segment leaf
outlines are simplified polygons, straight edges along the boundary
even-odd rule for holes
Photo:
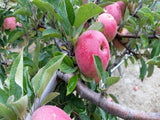
[[[33,67],[31,68],[29,68],[29,72],[32,77],[37,71],[38,69],[39,60],[40,46],[40,40],[38,39],[37,38],[36,47],[33,54]]]
[[[146,64],[155,65],[159,66],[160,64],[160,56],[157,56],[153,57],[153,58],[148,60],[146,63]]]
[[[10,91],[9,95],[12,96],[10,95],[14,95],[15,99],[16,100],[20,98],[22,96],[23,92],[23,53],[22,51],[20,55],[18,55],[18,56],[14,62],[11,69],[9,78],[10,82]]]
[[[45,105],[58,96],[60,94],[57,92],[51,92],[51,94],[50,92],[42,102],[42,106]]]
[[[143,47],[146,47],[148,44],[148,40],[147,36],[143,35],[140,36],[140,37],[142,41]]]
[[[15,10],[13,14],[17,15],[16,14],[22,15],[26,16],[24,15],[30,16],[31,14],[31,12],[27,9],[29,8],[23,7],[20,8],[16,10]]]
[[[154,65],[149,64],[147,69],[148,73],[147,77],[151,77],[152,73],[153,75],[154,69]]]
[[[100,22],[96,22],[92,24],[87,30],[96,30],[102,32],[104,29],[104,24]]]
[[[23,35],[24,35],[24,32],[17,30],[13,30],[15,31],[10,32],[8,40],[11,45],[15,40],[16,40]]]
[[[77,28],[75,29],[79,28],[80,24],[81,25],[90,18],[91,18],[103,12],[104,12],[102,8],[97,5],[93,3],[89,3],[89,4],[82,5],[77,11],[75,14],[75,19],[74,26]]]
[[[95,66],[99,77],[101,80],[103,73],[103,66],[101,60],[99,56],[93,55],[94,61]]]
[[[4,104],[5,105],[6,104],[9,97],[8,93],[0,88],[0,103]]]
[[[73,62],[70,57],[66,56],[65,57],[62,62],[59,68],[62,72],[67,73],[71,73],[75,72],[78,68],[76,66],[75,68]]]
[[[75,16],[74,10],[72,5],[70,1],[71,0],[65,0],[66,8],[69,21],[72,26],[74,24]]]
[[[21,119],[27,112],[28,104],[28,96],[26,95],[20,98],[20,99],[16,101],[11,103],[12,106],[17,113],[18,111],[18,115]]]
[[[50,80],[56,71],[59,67],[62,61],[66,54],[62,54],[64,55],[60,55],[53,58],[42,68],[39,70],[37,74],[33,77],[32,82],[33,87],[36,95],[37,95],[38,98],[40,98],[44,90],[48,84]]]
[[[69,95],[71,92],[72,94],[72,92],[75,88],[77,84],[78,80],[78,77],[79,76],[75,75],[71,77],[68,83],[67,87],[67,91],[66,95]]]
[[[50,3],[38,0],[33,0],[32,3],[34,3],[37,7],[45,12],[49,12],[50,14],[56,18],[58,19],[56,20],[60,20],[58,21],[62,22],[62,17],[61,19],[60,15],[55,12],[54,5],[53,7],[51,3],[50,5]]]
[[[101,114],[103,120],[107,120],[107,116],[105,111],[100,108],[99,109],[99,110]]]
[[[159,40],[155,40],[153,46],[151,53],[151,58],[155,57],[153,56],[158,56],[160,53],[160,41]]]
[[[147,67],[144,60],[142,58],[141,60],[141,65],[142,65],[140,69],[140,77],[139,75],[140,79],[143,79],[145,76],[147,71]]]
[[[45,29],[42,34],[42,36],[47,37],[54,37],[62,39],[61,38],[61,33],[57,31],[58,30],[51,28],[47,28],[49,29]]]
[[[84,113],[80,113],[79,116],[81,120],[90,120],[90,118],[86,115]]]
[[[120,80],[120,77],[108,77],[106,81],[107,85],[110,86],[116,83]]]
[[[4,117],[6,120],[17,120],[17,117],[15,112],[10,108],[0,103],[0,116]]]

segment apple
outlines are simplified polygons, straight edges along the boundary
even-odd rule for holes
[[[83,3],[86,4],[86,0],[83,0]]]
[[[126,8],[126,4],[122,1],[118,1],[116,2],[120,7],[121,13],[124,18],[124,16]]]
[[[3,29],[5,30],[6,29],[10,29],[10,31],[12,31],[16,29],[16,26],[20,26],[21,28],[22,24],[18,22],[16,24],[16,18],[14,17],[8,17],[4,19]]]
[[[61,109],[55,106],[50,105],[46,105],[44,106],[43,106],[39,108],[35,111],[31,117],[31,119],[29,120],[71,120],[71,118],[66,114],[68,113],[66,113]]]
[[[158,30],[157,34],[160,34],[160,25],[158,26]],[[157,23],[160,24],[160,21]]]
[[[81,72],[87,77],[89,77],[95,79],[95,82],[98,83],[99,81],[98,75],[96,69],[94,62],[93,54],[94,55],[96,55],[100,57],[103,66],[103,70],[105,70],[107,68],[109,60],[110,54],[110,50],[108,42],[104,35],[100,32],[95,30],[89,30],[84,32],[83,32],[79,37],[75,45],[75,55],[77,63]]]
[[[119,41],[116,37],[113,41],[113,44],[115,48],[119,51],[123,50],[124,48],[124,47]],[[123,29],[119,32],[123,35],[129,34],[129,31],[125,28],[121,28]],[[129,38],[124,38],[126,39],[122,39],[122,43],[127,44],[129,42]]]
[[[114,18],[111,14],[106,13],[102,13],[102,14],[98,16],[96,21],[102,22],[104,24],[104,28],[103,33],[107,39],[108,41],[109,42],[113,40],[117,33],[117,24]]]
[[[105,9],[107,13],[111,14],[113,16],[117,23],[118,24],[121,22],[122,16],[120,7],[118,3],[113,3],[115,4],[111,4],[104,7],[104,9]]]
[[[138,89],[137,85],[136,87],[135,85],[133,89],[135,90],[133,91],[135,91],[139,90]]]

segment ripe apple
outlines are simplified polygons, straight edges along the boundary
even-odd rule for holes
[[[115,4],[111,4],[104,7],[104,8],[107,12],[108,13],[112,15],[116,21],[118,25],[121,21],[122,17],[122,16],[120,7],[118,3],[113,3]]]
[[[114,18],[111,14],[106,13],[102,13],[102,14],[98,16],[97,21],[102,22],[104,24],[104,28],[103,33],[107,39],[108,41],[109,42],[113,40],[116,35],[117,31],[117,24]]]
[[[16,20],[15,17],[8,17],[4,19],[4,24],[3,25],[4,31],[6,29],[10,29],[10,31],[12,31],[16,29],[16,26],[20,26],[21,28],[22,24],[18,22],[16,24]]]
[[[83,0],[83,3],[86,4],[86,0]]]
[[[118,1],[116,2],[120,7],[121,13],[124,18],[124,16],[126,8],[126,4],[122,1]]]
[[[75,55],[77,63],[82,73],[86,76],[92,78],[94,78],[96,83],[100,82],[99,81],[98,75],[96,69],[94,62],[93,54],[94,55],[96,55],[100,57],[103,66],[103,70],[105,70],[107,67],[109,61],[110,53],[109,45],[107,40],[104,35],[100,32],[95,30],[89,30],[84,32],[83,32],[78,39],[75,46]]]
[[[124,47],[119,41],[116,37],[113,41],[113,44],[115,48],[119,51],[123,50],[124,48]],[[123,35],[129,34],[129,31],[125,28],[121,28],[123,29],[119,32]],[[124,38],[126,39],[122,39],[122,43],[127,44],[129,42],[129,38]]]
[[[31,120],[71,120],[71,118],[61,109],[55,106],[50,105],[46,105],[44,106],[43,106],[39,108],[35,111],[31,117]]]
[[[160,25],[158,26],[158,30],[157,34],[160,34]],[[160,24],[160,20],[158,23]]]
[[[138,86],[134,86],[133,88],[135,92],[136,91],[138,90]]]

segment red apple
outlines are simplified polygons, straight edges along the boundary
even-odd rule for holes
[[[116,37],[113,41],[113,44],[115,48],[119,51],[123,50],[124,48],[124,47],[119,41]],[[129,34],[129,31],[125,28],[121,28],[123,29],[119,32],[123,35]],[[122,39],[122,43],[127,44],[129,42],[129,38],[124,38],[126,39]]]
[[[118,1],[116,2],[120,7],[121,13],[124,18],[124,16],[126,8],[126,4],[122,1]]]
[[[16,29],[16,26],[20,26],[21,28],[22,24],[18,22],[16,24],[16,20],[15,17],[8,17],[4,19],[4,23],[3,25],[4,31],[6,29],[10,29],[12,31]]]
[[[160,25],[158,26],[158,30],[157,34],[160,34]],[[158,23],[160,24],[160,20]]]
[[[75,46],[75,55],[77,63],[79,67],[79,68],[84,75],[91,78],[94,78],[96,83],[100,82],[99,81],[98,75],[96,69],[94,62],[93,54],[99,56],[102,62],[103,68],[104,71],[107,67],[109,61],[110,53],[109,45],[107,40],[104,35],[100,32],[95,30],[89,30],[84,32],[83,32],[78,39]]]
[[[85,2],[82,3],[86,4],[86,0],[82,0]]]
[[[138,89],[137,85],[136,87],[135,85],[133,89],[135,90],[133,91],[135,91],[139,90]]]
[[[107,13],[102,13],[102,14],[98,16],[97,21],[102,22],[104,24],[104,28],[103,33],[107,39],[108,41],[109,42],[113,40],[116,35],[117,31],[117,24],[115,20],[112,15],[111,15]]]
[[[105,7],[104,8],[107,12],[108,13],[112,15],[116,21],[118,25],[121,21],[122,17],[122,16],[120,7],[118,3],[113,3],[115,4],[108,5]]]
[[[44,106],[43,106],[39,108],[35,111],[31,117],[31,120],[71,120],[71,118],[61,109],[55,106],[50,105],[46,105]]]

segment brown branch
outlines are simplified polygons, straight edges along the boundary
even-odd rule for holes
[[[137,14],[138,10],[142,7],[143,3],[143,0],[141,0],[139,5],[135,10],[132,15],[134,17],[138,18]]]
[[[79,93],[80,97],[86,99],[90,101],[94,104],[98,106],[108,113],[109,113],[124,119],[127,120],[160,120],[160,113],[148,113],[136,110],[133,110],[129,108],[125,107],[122,106],[122,105],[112,102],[111,102],[105,98],[102,94],[98,93],[95,92],[90,89],[86,86],[80,81],[79,80],[76,87],[76,91]],[[72,75],[73,74],[65,74],[59,71],[58,70],[57,75],[58,77],[66,82],[68,82]]]
[[[124,35],[124,34],[118,32],[117,35],[123,38],[140,38],[140,36],[135,34],[128,34]],[[150,39],[158,39],[159,36],[160,38],[160,34],[156,34],[158,35],[154,34],[152,35],[147,35],[147,38]]]

